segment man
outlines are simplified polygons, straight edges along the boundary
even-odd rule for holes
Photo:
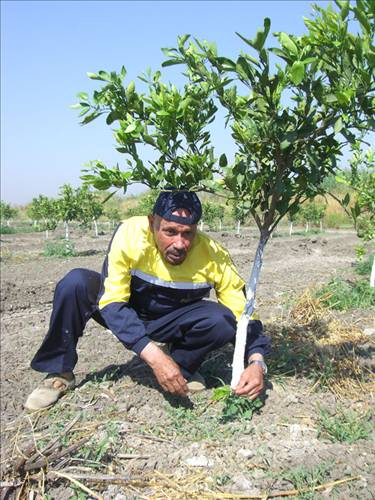
[[[101,274],[85,269],[74,269],[63,278],[56,287],[49,331],[31,363],[32,368],[49,374],[42,384],[31,393],[24,406],[27,410],[36,410],[48,407],[75,384],[73,370],[77,360],[76,345],[90,317],[110,329],[125,346],[133,351],[151,367],[158,382],[165,391],[181,396],[205,388],[204,381],[197,371],[207,354],[235,340],[236,324],[245,306],[244,285],[227,252],[216,242],[197,230],[197,223],[201,216],[201,205],[196,193],[172,190],[161,192],[155,204],[152,217],[133,217],[120,224],[111,240]],[[247,365],[235,390],[236,394],[255,398],[263,391],[266,368],[263,357],[269,348],[269,339],[263,335],[261,322],[253,319],[249,324],[246,351]],[[215,290],[219,303],[202,299],[208,296],[211,288]],[[169,354],[165,353],[155,342],[169,344]]]

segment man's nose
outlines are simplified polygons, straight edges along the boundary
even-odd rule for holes
[[[185,239],[180,236],[176,236],[175,241],[174,239],[174,244],[175,248],[180,250],[185,249]]]

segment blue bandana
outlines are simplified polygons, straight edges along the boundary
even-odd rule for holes
[[[156,201],[153,210],[153,214],[161,217],[166,220],[184,224],[196,224],[199,220],[202,214],[202,209],[200,201],[198,197],[194,192],[187,191],[185,190],[179,191],[169,188],[172,190],[161,192]],[[171,214],[178,209],[185,209],[189,210],[191,215],[188,217],[184,217]]]

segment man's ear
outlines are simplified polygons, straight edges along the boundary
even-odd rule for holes
[[[152,215],[148,215],[149,227],[150,231],[153,232],[154,228],[154,216]]]

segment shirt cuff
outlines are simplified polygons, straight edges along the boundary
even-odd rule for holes
[[[138,356],[146,346],[151,341],[149,337],[145,336],[144,336],[133,345],[131,349],[134,353],[135,352]]]

